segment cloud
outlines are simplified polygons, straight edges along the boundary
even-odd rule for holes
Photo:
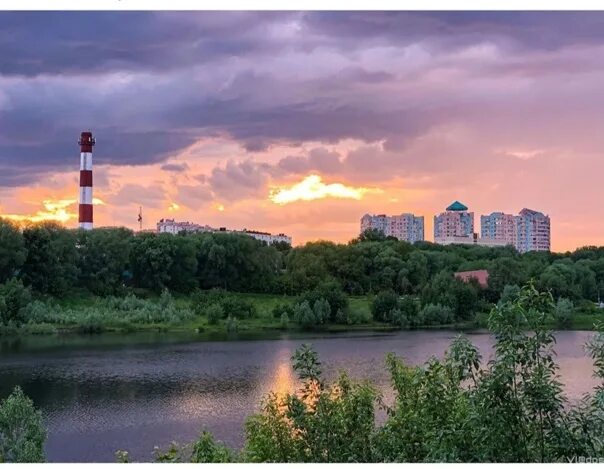
[[[43,209],[38,211],[34,214],[9,214],[0,213],[0,217],[20,222],[33,222],[54,221],[63,223],[78,219],[78,214],[75,209],[78,202],[76,199],[47,199],[42,201]],[[105,203],[100,198],[93,198],[93,205],[104,205]]]
[[[175,172],[179,173],[189,171],[189,166],[185,163],[166,163],[161,166],[162,171]]]
[[[240,162],[228,161],[224,167],[215,167],[212,171],[208,179],[209,185],[215,195],[226,200],[233,200],[246,197],[251,197],[259,195],[268,181],[270,169],[269,165],[255,162],[251,160],[247,160]]]
[[[273,188],[270,193],[269,198],[272,202],[279,205],[283,205],[298,201],[309,201],[327,198],[352,199],[359,200],[366,194],[370,192],[381,192],[377,189],[361,187],[353,187],[338,183],[331,183],[327,184],[323,182],[321,177],[317,175],[309,175],[299,182],[289,187],[283,187]]]

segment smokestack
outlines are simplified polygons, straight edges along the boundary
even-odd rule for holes
[[[79,142],[81,151],[80,162],[80,182],[79,205],[79,228],[89,230],[93,228],[93,216],[92,193],[93,182],[92,169],[92,148],[95,144],[95,140],[91,132],[82,132]]]

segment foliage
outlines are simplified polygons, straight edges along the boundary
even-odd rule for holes
[[[450,307],[439,304],[428,304],[423,307],[420,313],[418,323],[421,325],[443,325],[452,323],[454,319],[453,313]]]
[[[215,325],[223,318],[225,314],[223,309],[221,305],[216,303],[208,306],[206,310],[206,315],[208,324]]]
[[[555,308],[555,312],[556,326],[563,329],[569,328],[572,322],[572,318],[574,309],[574,305],[572,301],[568,299],[564,298],[559,298],[556,304]]]
[[[14,276],[22,266],[26,258],[27,254],[22,234],[17,226],[8,220],[0,219],[0,283],[3,283]]]
[[[15,463],[31,463],[44,462],[44,443],[46,439],[46,431],[43,425],[41,413],[35,409],[32,401],[23,392],[20,387],[16,387],[10,396],[0,402],[0,462]]]
[[[323,379],[322,366],[317,353],[305,344],[292,355],[293,366],[302,387],[295,393],[267,395],[258,414],[249,417],[245,426],[246,442],[239,459],[249,462],[565,462],[579,456],[604,457],[604,384],[600,384],[593,395],[588,395],[577,405],[566,402],[557,378],[558,371],[553,350],[554,336],[548,328],[557,307],[550,292],[539,292],[532,282],[521,289],[515,299],[502,302],[489,314],[488,326],[495,338],[494,357],[484,364],[477,350],[464,336],[456,338],[441,360],[432,357],[422,366],[409,366],[391,353],[385,358],[394,391],[394,401],[387,405],[369,383],[355,383],[344,373],[331,386]],[[597,333],[586,347],[595,364],[595,375],[604,382],[604,326],[599,324]],[[424,308],[422,315],[440,317],[448,306],[431,305]],[[377,426],[374,411],[379,404],[387,413],[383,424]],[[308,302],[303,302],[304,310],[312,312]]]
[[[30,285],[34,291],[60,296],[64,295],[76,284],[77,274],[77,260],[78,252],[76,248],[76,237],[74,231],[70,231],[53,222],[44,222],[29,226],[23,230],[23,237],[27,255],[20,275],[26,285]]]
[[[20,280],[12,279],[0,286],[0,325],[6,325],[10,324],[19,325],[26,321],[26,308],[31,299],[30,289],[23,286],[23,284]]]
[[[391,322],[393,310],[394,311],[399,309],[399,295],[392,290],[386,290],[388,291],[383,291],[377,294],[374,299],[372,305],[372,315],[375,320],[385,322]]]

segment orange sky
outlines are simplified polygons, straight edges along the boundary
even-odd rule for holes
[[[161,217],[239,229],[244,228],[286,233],[292,236],[296,245],[312,240],[323,239],[345,242],[358,235],[360,217],[365,213],[381,213],[392,214],[411,212],[425,217],[426,240],[432,240],[433,216],[454,200],[462,200],[475,214],[475,229],[479,231],[479,215],[499,210],[514,214],[525,206],[548,213],[552,218],[552,250],[562,251],[586,244],[604,244],[602,219],[592,219],[589,210],[572,210],[571,204],[559,203],[563,198],[554,187],[548,188],[548,177],[555,186],[560,175],[555,168],[542,171],[543,179],[537,187],[525,187],[530,181],[525,174],[540,156],[512,158],[513,166],[504,172],[485,170],[482,177],[462,180],[463,172],[449,171],[441,175],[423,175],[409,178],[395,177],[386,182],[376,182],[357,173],[333,175],[314,170],[293,175],[283,175],[275,168],[279,161],[293,152],[291,146],[274,147],[256,156],[252,163],[245,151],[229,141],[212,139],[200,142],[169,159],[168,163],[176,165],[186,163],[188,170],[181,172],[167,171],[161,168],[166,163],[138,166],[95,165],[95,226],[125,226],[138,230],[137,216],[139,205],[143,207],[145,229],[152,228]],[[20,187],[2,198],[2,215],[17,218],[54,219],[70,227],[77,227],[78,151],[76,146],[74,153],[74,171],[56,173],[31,187]],[[217,193],[207,187],[206,181],[216,167],[225,169],[242,166],[240,182],[236,177],[226,178]],[[347,141],[328,146],[328,150],[342,154],[363,146],[363,142]],[[247,179],[260,166],[267,173],[254,184],[247,184]],[[294,149],[295,154],[306,155],[315,144]],[[580,190],[580,185],[573,183],[574,190]],[[98,144],[94,151],[103,151]]]

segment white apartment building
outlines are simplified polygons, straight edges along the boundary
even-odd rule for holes
[[[424,216],[418,217],[410,213],[404,213],[400,215],[388,216],[384,214],[376,215],[365,214],[361,219],[360,228],[361,233],[369,229],[374,229],[382,233],[386,236],[391,236],[403,241],[412,243],[424,240]]]
[[[244,229],[245,230],[227,230],[225,227],[216,229],[207,225],[201,225],[189,222],[177,222],[173,219],[161,219],[157,224],[157,233],[169,233],[175,235],[181,232],[217,232],[239,234],[244,234],[252,237],[258,240],[263,241],[270,245],[271,244],[279,242],[283,242],[292,245],[292,238],[282,233],[274,235],[270,233]]]
[[[540,212],[524,208],[516,216],[500,212],[496,212],[481,217],[481,234],[484,239],[503,241],[507,244],[512,245],[521,253],[532,251],[550,251],[551,234],[550,217]]]

